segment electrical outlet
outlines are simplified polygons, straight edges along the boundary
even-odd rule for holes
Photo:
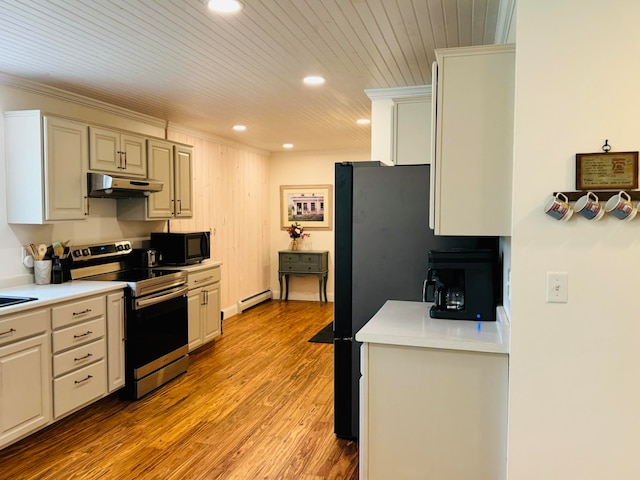
[[[547,272],[546,281],[546,303],[568,303],[568,272]]]

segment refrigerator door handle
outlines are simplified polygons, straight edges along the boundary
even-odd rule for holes
[[[336,338],[333,340],[340,341],[352,341],[355,339],[352,337],[342,337],[340,338]]]

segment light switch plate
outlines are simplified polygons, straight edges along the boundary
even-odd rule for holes
[[[568,272],[547,272],[546,283],[546,303],[568,303]]]

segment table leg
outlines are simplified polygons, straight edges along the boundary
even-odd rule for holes
[[[281,274],[279,274],[279,284],[280,288],[279,303],[281,303],[282,299],[282,292],[283,294],[282,287],[282,279],[283,275]]]
[[[323,303],[322,298],[323,276],[322,274],[318,274],[319,284],[319,297],[320,305],[324,304]]]
[[[327,303],[328,302],[327,297],[327,290],[328,274],[325,274],[324,277],[324,293],[325,303]]]
[[[289,279],[290,275],[289,274],[285,274],[285,287],[286,285],[285,294],[285,301],[288,301],[289,285]]]

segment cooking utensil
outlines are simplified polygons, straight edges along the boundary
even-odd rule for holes
[[[47,252],[47,246],[44,244],[40,244],[37,249],[38,255],[38,260],[43,260]]]
[[[64,253],[64,246],[59,242],[55,242],[52,244],[53,254],[59,257],[62,257]]]
[[[31,243],[29,246],[29,248],[31,255],[34,258],[32,259],[38,260],[38,251],[36,246],[34,245],[36,244]]]

